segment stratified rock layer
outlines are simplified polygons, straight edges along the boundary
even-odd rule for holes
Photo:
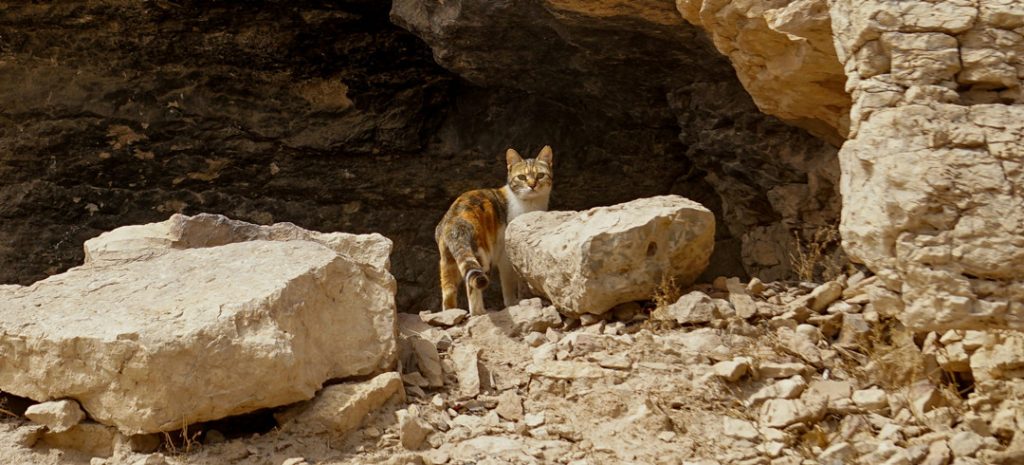
[[[150,234],[188,223],[188,218],[175,217],[167,222],[119,231],[92,241],[91,262],[26,287],[7,286],[0,290],[0,354],[0,390],[41,401],[73,397],[94,419],[130,434],[173,430],[189,424],[310,399],[327,379],[370,375],[390,369],[396,361],[394,280],[379,260],[359,261],[312,240],[256,240],[229,242],[231,227],[212,228],[204,240],[192,235],[196,248],[152,247],[126,247],[169,237]],[[284,236],[317,235],[288,225],[276,225],[272,230],[294,232]]]
[[[660,283],[673,278],[681,287],[690,284],[706,267],[714,246],[715,221],[712,213],[696,202],[677,196],[660,196],[579,212],[536,212],[518,217],[506,228],[506,250],[510,260],[531,287],[548,298],[562,311],[572,314],[603,313],[620,303],[651,298]]]
[[[906,310],[900,318],[914,329],[1004,327],[1024,329],[1024,183],[1024,98],[1021,93],[1021,78],[1024,74],[1024,39],[1018,32],[1024,25],[1024,9],[1015,1],[896,2],[839,0],[830,3],[837,50],[848,76],[847,89],[853,94],[852,136],[840,152],[844,204],[841,231],[846,252],[875,271],[890,289],[900,292]]]

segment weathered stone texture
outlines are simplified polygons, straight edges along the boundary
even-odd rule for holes
[[[708,0],[676,0],[677,9],[687,21],[706,30],[719,51],[730,59],[741,82],[761,111],[782,118],[838,145],[845,139],[849,123],[850,97],[844,90],[843,70],[832,44],[831,20],[826,0],[790,0],[759,2]]]
[[[531,287],[552,301],[561,311],[573,314],[591,313],[600,314],[621,303],[652,298],[659,284],[665,279],[675,279],[679,286],[690,285],[707,266],[714,244],[715,221],[712,213],[696,202],[677,196],[661,196],[578,212],[537,212],[517,217],[506,229],[506,251],[510,260]]]
[[[396,361],[395,281],[379,261],[360,262],[311,240],[252,240],[224,244],[227,234],[211,234],[209,240],[196,239],[194,248],[136,248],[133,253],[116,245],[152,243],[169,235],[148,235],[163,226],[180,225],[189,219],[177,217],[164,223],[121,231],[95,239],[93,261],[25,287],[6,287],[0,291],[0,335],[0,390],[41,401],[65,398],[76,399],[93,419],[131,434],[173,430],[189,424],[309,399],[329,379],[371,375],[392,368]],[[232,222],[224,220],[219,231],[232,230]],[[295,226],[279,225],[270,229],[279,231]]]
[[[915,329],[1002,327],[1024,329],[1024,173],[1024,105],[1020,80],[1024,73],[1024,38],[1011,30],[1024,26],[1024,16],[1018,4],[1000,1],[896,2],[839,0],[831,4],[837,51],[848,75],[847,88],[853,95],[852,136],[840,152],[844,205],[841,230],[846,252],[875,271],[889,288],[900,292],[907,308],[900,318]]]

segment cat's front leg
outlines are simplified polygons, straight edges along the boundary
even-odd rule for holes
[[[503,258],[498,264],[502,291],[503,302],[506,307],[518,304],[520,300],[520,289],[521,285],[519,276],[507,258]]]

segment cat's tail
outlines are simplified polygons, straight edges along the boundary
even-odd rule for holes
[[[485,289],[489,284],[489,278],[470,247],[466,244],[456,243],[450,245],[450,250],[457,263],[459,268],[463,273],[463,277],[468,284],[477,289]]]

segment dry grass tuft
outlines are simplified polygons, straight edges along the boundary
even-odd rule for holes
[[[661,281],[652,298],[654,304],[656,309],[664,308],[678,301],[683,294],[674,277],[663,275]]]
[[[848,265],[848,261],[840,246],[840,237],[837,224],[827,226],[815,228],[809,239],[804,240],[798,231],[792,231],[794,240],[795,250],[790,253],[790,265],[801,281],[808,282],[823,282],[832,280],[843,274]]]

